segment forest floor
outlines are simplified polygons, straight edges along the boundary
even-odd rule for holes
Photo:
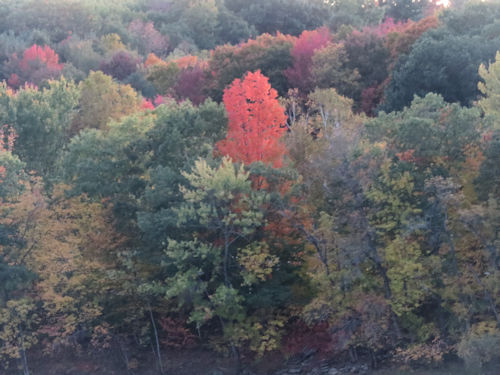
[[[319,359],[314,355],[291,358],[286,360],[279,353],[242,365],[240,375],[341,375],[346,374],[369,375],[494,375],[500,374],[500,365],[494,367],[487,370],[476,370],[468,369],[462,364],[450,364],[442,369],[430,369],[400,370],[388,364],[382,364],[380,369],[371,370],[366,363],[351,364],[342,359]],[[156,375],[160,374],[157,361],[150,352],[134,356],[130,355],[125,361],[123,353],[110,351],[99,355],[88,355],[72,353],[66,353],[57,357],[32,356],[30,366],[30,375]],[[235,364],[233,360],[204,349],[181,351],[168,351],[163,353],[163,375],[235,375]],[[18,375],[21,371],[12,369],[5,375]],[[126,361],[128,361],[128,371]]]

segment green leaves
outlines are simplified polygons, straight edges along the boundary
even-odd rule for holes
[[[26,87],[19,90],[14,96],[9,90],[5,84],[0,85],[0,123],[12,125],[18,136],[15,143],[13,152],[25,163],[28,171],[35,170],[39,175],[49,178],[54,178],[61,153],[69,141],[69,131],[79,98],[79,90],[72,81],[67,81],[63,78],[58,81],[49,81],[49,88],[39,89]]]
[[[497,51],[496,55],[495,62],[489,64],[488,68],[483,64],[480,65],[479,70],[479,75],[482,80],[478,84],[478,88],[484,96],[478,103],[480,107],[485,113],[487,115],[492,117],[493,123],[493,129],[499,130],[500,126],[500,51]]]
[[[242,194],[248,194],[250,191],[250,182],[248,178],[249,174],[244,169],[244,164],[236,169],[229,157],[224,157],[219,168],[213,168],[209,166],[206,160],[200,158],[195,164],[192,173],[183,172],[182,174],[194,189],[181,188],[184,198],[188,202],[199,202],[212,197],[217,200],[229,202],[235,198],[235,195]]]

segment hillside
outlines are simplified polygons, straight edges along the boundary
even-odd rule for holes
[[[3,0],[0,22],[0,373],[25,375],[100,374],[394,374],[410,372],[435,374],[495,374],[499,370],[500,324],[499,184],[500,168],[500,2],[477,1],[259,0],[69,0]]]

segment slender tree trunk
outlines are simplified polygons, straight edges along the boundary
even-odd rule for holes
[[[349,346],[349,351],[348,349],[350,359],[352,360],[350,361],[354,363],[356,361],[355,358],[354,351],[352,346]]]
[[[228,273],[229,249],[229,237],[227,231],[224,231],[224,255],[223,262],[224,280],[225,286],[228,287],[230,286]]]
[[[24,337],[22,331],[19,326],[19,337],[21,345],[20,352],[22,361],[23,371],[23,375],[28,375],[30,374],[29,371],[26,353],[24,343]]]
[[[239,375],[241,372],[241,365],[240,354],[238,348],[232,344],[231,344],[233,355],[235,362],[235,372],[234,370],[235,375]]]
[[[499,326],[500,328],[500,316],[496,308],[496,305],[489,290],[487,288],[482,282],[477,274],[469,264],[468,267],[469,269],[473,275],[473,277],[475,280],[483,289],[486,301],[488,302],[497,322],[497,326]]]
[[[124,347],[118,336],[114,336],[116,337],[116,341],[118,345],[118,347],[125,363],[127,373],[129,374],[130,372],[129,361],[128,356]]]
[[[371,366],[373,370],[377,368],[377,362],[376,355],[374,351],[375,350],[370,349]]]
[[[230,343],[231,353],[235,361],[235,375],[236,375],[240,374],[241,370],[241,366],[240,355],[238,348],[236,347],[232,341]],[[225,330],[225,324],[223,319],[219,316],[219,320],[223,333]]]
[[[149,301],[148,303],[148,307],[154,333],[155,339],[157,356],[159,365],[160,374],[164,374],[163,366],[159,342],[158,333],[153,314]]]

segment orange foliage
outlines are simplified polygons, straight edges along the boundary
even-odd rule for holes
[[[178,65],[180,69],[185,69],[189,67],[193,67],[197,65],[198,63],[198,57],[196,56],[189,55],[174,60],[174,62]]]
[[[272,89],[267,78],[258,71],[246,75],[243,81],[236,79],[230,87],[225,90],[223,100],[227,110],[229,120],[227,138],[217,143],[218,152],[222,155],[228,155],[235,161],[240,161],[246,164],[261,161],[279,169],[283,163],[283,158],[286,153],[285,145],[280,142],[280,138],[286,130],[284,126],[286,121],[284,109],[278,102],[276,90]]]
[[[166,65],[166,62],[162,60],[157,56],[153,53],[150,53],[147,58],[144,64],[145,67],[148,67],[156,65]]]

